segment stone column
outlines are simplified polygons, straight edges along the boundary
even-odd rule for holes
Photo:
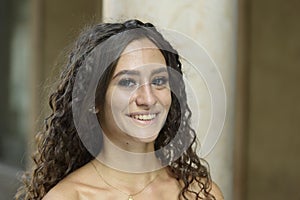
[[[227,98],[227,113],[224,128],[220,138],[214,149],[209,155],[205,157],[208,161],[211,167],[211,171],[213,179],[220,187],[223,192],[225,199],[233,199],[232,191],[233,185],[233,173],[232,169],[233,165],[234,117],[235,78],[236,64],[236,52],[237,10],[237,0],[212,0],[208,1],[200,0],[194,1],[190,0],[186,1],[162,0],[158,1],[124,0],[103,0],[103,21],[110,21],[123,20],[131,18],[137,18],[143,21],[148,21],[162,28],[172,29],[180,32],[192,38],[203,46],[207,51],[218,67],[222,75],[225,86]]]

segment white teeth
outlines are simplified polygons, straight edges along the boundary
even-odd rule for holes
[[[131,116],[135,119],[142,120],[151,120],[155,118],[156,114],[149,114],[145,115],[133,115]]]

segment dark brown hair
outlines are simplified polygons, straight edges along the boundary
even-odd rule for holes
[[[169,174],[184,185],[179,195],[179,199],[187,199],[191,195],[198,199],[215,199],[210,192],[212,183],[208,169],[208,164],[196,154],[196,136],[195,132],[190,125],[191,111],[187,104],[185,87],[182,76],[181,64],[178,53],[163,37],[151,23],[143,23],[137,20],[130,20],[123,23],[102,23],[91,27],[84,31],[75,44],[74,48],[70,52],[66,66],[61,74],[59,84],[57,88],[50,96],[49,102],[52,112],[45,122],[44,130],[38,133],[36,137],[37,145],[37,150],[33,157],[34,165],[31,171],[26,173],[23,180],[24,184],[19,190],[16,199],[32,199],[39,200],[43,198],[48,191],[69,174],[79,168],[93,159],[95,154],[100,151],[101,147],[91,150],[83,144],[74,123],[74,116],[72,110],[72,106],[74,106],[74,90],[85,93],[82,96],[86,97],[85,92],[91,83],[84,77],[94,74],[93,68],[97,69],[102,75],[98,83],[94,101],[99,103],[100,108],[103,101],[101,97],[105,96],[106,91],[118,60],[117,59],[110,63],[103,64],[108,56],[113,55],[119,57],[124,49],[131,41],[143,38],[146,38],[153,42],[161,51],[166,61],[167,66],[177,73],[170,72],[170,84],[172,101],[166,122],[155,141],[155,150],[163,149],[157,156],[167,166]],[[98,49],[107,40],[111,40],[116,45],[111,45],[103,51]],[[199,191],[191,190],[191,184],[198,184]],[[79,86],[74,87],[76,79],[81,81]],[[89,135],[89,137],[96,137],[101,140],[98,135]],[[128,34],[128,30],[137,30],[133,33]],[[76,99],[76,102],[84,101],[84,99]],[[108,64],[108,68],[102,68]],[[178,158],[173,157],[180,154]],[[174,138],[180,138],[175,141]],[[180,151],[186,149],[183,153]]]

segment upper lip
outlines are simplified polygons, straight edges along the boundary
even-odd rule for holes
[[[156,115],[160,113],[158,112],[135,112],[127,114],[127,116],[132,117],[132,116],[141,115],[151,115],[155,114]]]

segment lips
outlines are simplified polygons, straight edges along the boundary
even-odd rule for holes
[[[127,115],[130,117],[136,120],[145,121],[151,121],[155,119],[158,114],[159,113],[148,113],[144,114],[138,113],[133,114]]]
[[[148,114],[144,115],[141,114],[137,115],[131,115],[132,118],[139,120],[147,121],[152,120],[156,117],[156,114]]]

